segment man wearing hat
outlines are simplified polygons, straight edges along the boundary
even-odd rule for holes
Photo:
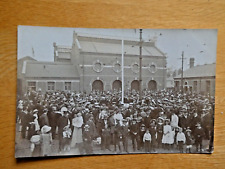
[[[139,145],[140,149],[144,148],[144,146],[143,137],[146,131],[146,129],[145,124],[141,124],[140,129],[138,135],[139,133]]]
[[[162,147],[162,140],[163,134],[163,130],[164,124],[163,126],[164,119],[161,117],[160,116],[157,120],[157,138],[158,148]]]
[[[66,107],[62,107],[61,110],[62,115],[58,120],[58,130],[59,146],[59,153],[64,150],[63,135],[63,131],[64,127],[68,125],[68,120],[69,122],[67,115],[67,109]]]
[[[153,119],[150,121],[150,125],[149,129],[151,136],[151,148],[155,153],[156,141],[156,134],[157,132],[156,121],[157,120]]]
[[[123,143],[124,151],[126,151],[128,154],[128,140],[129,130],[128,121],[125,119],[123,119],[123,125],[121,126],[121,130]]]
[[[105,115],[103,120],[101,122],[101,149],[103,150],[107,149],[111,151],[109,145],[110,147],[110,124],[108,120],[108,116],[106,115]]]
[[[133,151],[136,151],[136,147],[139,151],[140,147],[139,149],[139,134],[138,136],[139,129],[136,119],[134,119],[133,118],[132,123],[130,126],[130,131],[132,142],[133,147]]]
[[[57,120],[57,115],[56,111],[57,109],[55,105],[52,105],[51,107],[51,111],[47,114],[49,118],[49,124],[52,129],[51,130],[52,134],[52,138],[55,139],[56,132]]]
[[[44,125],[48,125],[49,127],[49,120],[47,115],[48,111],[47,107],[46,109],[43,110],[43,113],[40,117],[39,124],[40,122],[40,127],[41,129]]]

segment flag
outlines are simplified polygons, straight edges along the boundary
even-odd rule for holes
[[[32,46],[32,57],[34,58],[35,57],[34,52],[34,48]]]

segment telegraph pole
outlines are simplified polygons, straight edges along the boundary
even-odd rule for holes
[[[139,63],[139,98],[141,101],[142,97],[142,29],[140,29],[140,48],[139,46],[140,50]]]
[[[122,71],[122,76],[121,74],[122,78],[122,101],[121,101],[123,105],[124,103],[124,41],[122,38],[122,55],[121,59],[122,67],[121,65]]]
[[[183,95],[183,69],[184,55],[184,51],[182,51],[182,66],[181,79],[181,91]]]

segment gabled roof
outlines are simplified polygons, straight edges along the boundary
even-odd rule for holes
[[[60,59],[69,59],[70,60],[71,59],[71,55],[72,47],[70,46],[63,46],[59,45],[61,46],[57,46],[57,48],[55,52],[57,52],[57,57]]]
[[[77,71],[75,66],[69,63],[55,62],[32,62],[28,61],[26,65],[25,76],[26,77],[37,78],[41,78],[45,77],[50,78],[79,78],[79,76],[78,71]]]
[[[19,59],[18,58],[18,62],[26,60],[28,60],[37,61],[35,59],[29,56],[24,56],[26,57],[23,57]]]
[[[211,64],[199,65],[191,68],[183,72],[183,77],[185,78],[200,77],[210,77],[215,76],[216,64],[215,63]],[[181,78],[181,75],[176,75],[178,76],[174,77],[174,79],[179,78]]]
[[[96,37],[88,37],[78,36],[78,38],[80,49],[83,52],[102,53],[117,54],[121,54],[121,50],[122,45],[121,43],[121,39],[112,39]],[[142,54],[144,56],[154,56],[165,57],[165,54],[162,52],[156,47],[154,42],[145,42],[143,43]],[[139,55],[139,41],[137,40],[126,40],[125,38],[124,43],[124,53],[130,55]]]

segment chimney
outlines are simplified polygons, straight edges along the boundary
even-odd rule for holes
[[[194,58],[190,58],[190,68],[194,67]]]

